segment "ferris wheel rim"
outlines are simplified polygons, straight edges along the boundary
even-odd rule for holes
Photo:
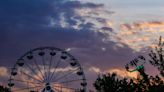
[[[74,60],[77,64],[81,72],[82,70],[83,74],[84,72],[78,60],[72,55],[66,51],[62,49],[54,47],[38,47],[40,48],[35,48],[28,51],[20,57],[17,59],[16,63],[15,63],[13,68],[16,68],[17,67],[17,63],[19,63],[19,60],[23,59],[23,58],[29,54],[38,50],[42,50],[47,49],[54,51],[55,49],[55,51],[59,51],[63,52],[69,56],[70,58],[74,59]],[[82,76],[83,83],[86,83],[86,78],[84,73]],[[86,92],[86,86],[83,86],[84,92]],[[11,75],[9,80],[11,81],[13,79],[11,77],[13,76]]]

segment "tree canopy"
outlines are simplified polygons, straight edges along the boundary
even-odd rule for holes
[[[122,79],[118,78],[118,75],[114,73],[112,74],[105,74],[101,76],[98,77],[94,84],[94,86],[97,92],[163,92],[164,90],[164,81],[158,76],[152,77],[154,76],[148,76],[148,78],[150,82],[148,83],[146,82],[142,79],[138,78],[137,80],[124,78]]]

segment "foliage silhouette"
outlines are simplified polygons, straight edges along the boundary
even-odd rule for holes
[[[98,77],[94,84],[95,89],[96,87],[97,92],[127,92],[128,91],[127,87],[128,89],[129,84],[126,78],[125,78],[121,80],[117,78],[117,74],[113,73],[114,74],[105,74],[101,76]]]
[[[157,67],[157,68],[160,72],[160,73],[164,78],[164,49],[163,51],[164,46],[164,42],[162,41],[162,37],[159,38],[159,44],[154,48],[156,49],[152,50],[151,51],[149,54],[149,55],[151,59],[149,61],[153,66]]]
[[[10,89],[1,85],[0,86],[0,92],[12,92],[9,90]]]
[[[152,77],[154,76],[148,76],[149,82],[150,80],[149,84],[142,79],[141,78],[135,79],[137,80],[124,78],[121,79],[117,74],[113,73],[114,74],[105,74],[103,75],[98,77],[94,84],[93,84],[97,92],[163,92],[164,88],[164,83],[160,77],[158,76]]]

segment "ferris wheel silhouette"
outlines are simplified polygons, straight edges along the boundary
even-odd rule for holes
[[[86,86],[87,84],[84,72],[83,73],[83,69],[77,59],[66,51],[58,48],[52,47],[39,47],[41,48],[36,48],[29,51],[24,54],[17,60],[12,69],[10,74],[10,78],[8,82],[8,85],[11,91],[14,92],[86,92]]]

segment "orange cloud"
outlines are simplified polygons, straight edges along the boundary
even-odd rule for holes
[[[0,67],[0,77],[4,77],[8,75],[8,69],[5,67]]]
[[[104,70],[104,71],[97,67],[93,66],[88,69],[88,70],[95,73],[101,74],[114,73],[115,73],[119,76],[123,78],[137,78],[139,74],[138,72],[129,72],[124,69],[120,68],[114,68],[106,70]]]
[[[156,44],[158,37],[163,36],[164,36],[164,22],[160,21],[149,21],[151,22],[147,21],[149,22],[136,22],[129,24],[125,23],[127,24],[122,24],[119,26],[119,30],[114,37],[115,41],[121,43],[121,44],[125,44],[127,45],[135,51],[139,51],[143,48],[154,47],[154,43]]]
[[[150,22],[138,22],[137,24],[137,22],[130,24],[122,24],[120,27],[121,30],[150,30],[148,29],[158,28],[156,29],[160,28],[164,29],[164,22],[154,21]],[[154,31],[155,31],[155,30],[154,29]]]
[[[154,44],[157,44],[158,41],[157,41],[160,36],[164,36],[164,22],[162,21],[153,21],[141,22],[127,23],[119,25],[118,27],[118,29],[114,23],[109,20],[105,20],[104,22],[103,20],[102,26],[103,26],[111,28],[112,30],[112,31],[100,29],[94,31],[102,34],[106,37],[101,40],[104,42],[112,41],[117,43],[116,45],[119,47],[127,46],[137,52],[143,50],[141,51],[145,51],[142,49],[147,49],[151,47],[151,48],[154,47]],[[112,28],[110,27],[115,27],[117,28]]]
[[[105,72],[110,73],[115,73],[119,76],[123,78],[137,78],[139,74],[138,72],[134,72],[130,73],[132,72],[128,72],[124,69],[118,68],[112,68],[114,69],[109,69],[109,70]]]
[[[142,38],[138,38],[130,40],[127,41],[131,43],[132,43],[144,41],[143,42],[149,41],[149,38],[148,37],[144,37]]]

